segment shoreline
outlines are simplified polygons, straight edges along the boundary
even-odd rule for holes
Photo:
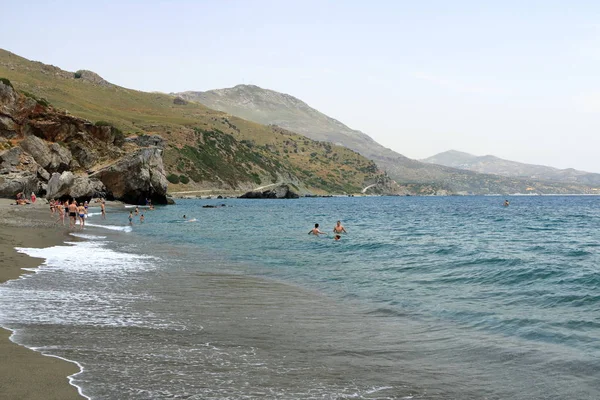
[[[76,400],[87,399],[81,394],[81,389],[72,383],[72,377],[82,372],[81,366],[76,362],[34,350],[13,341],[14,331],[0,325],[0,356],[3,361],[0,365],[0,398],[13,399],[37,399]],[[16,251],[16,247],[25,247],[44,248],[63,244],[68,235],[68,230],[61,227],[53,227],[48,205],[40,198],[36,204],[25,206],[11,206],[12,200],[0,199],[0,284],[34,272],[23,270],[40,267],[44,260],[39,258],[34,258]]]

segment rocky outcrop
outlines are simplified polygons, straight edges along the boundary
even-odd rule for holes
[[[155,148],[143,148],[129,155],[125,156],[113,164],[91,175],[91,177],[96,178],[103,182],[106,186],[108,192],[116,198],[132,204],[144,204],[147,197],[157,204],[166,204],[167,200],[166,196],[168,183],[165,172],[162,159],[162,150]]]
[[[90,178],[86,176],[75,176],[71,171],[66,171],[61,174],[55,172],[48,182],[46,190],[46,198],[51,199],[62,198],[66,197],[73,198],[80,200],[88,200],[95,197],[106,197],[106,188],[104,184],[97,179]]]
[[[37,100],[32,96],[24,96],[15,91],[9,81],[0,79],[0,136],[2,140],[0,152],[0,197],[14,197],[18,192],[45,194],[47,199],[68,197],[80,200],[88,200],[93,197],[111,197],[131,203],[142,203],[148,197],[156,203],[166,203],[167,182],[162,160],[162,148],[165,144],[163,137],[141,135],[131,141],[130,147],[143,147],[124,157],[125,151],[116,145],[123,143],[123,133],[106,123],[93,124],[87,121],[56,110],[43,101]],[[81,78],[103,86],[102,79],[88,71],[82,71]],[[100,165],[108,165],[92,176],[84,173],[91,172]],[[20,140],[19,145],[5,150],[1,149],[12,146]]]
[[[289,186],[285,184],[281,184],[273,188],[263,191],[251,191],[246,193],[238,198],[257,199],[294,199],[299,198],[298,194],[290,190]]]
[[[187,105],[188,103],[188,101],[187,101],[181,97],[177,96],[179,97],[174,98],[173,103],[176,105]]]
[[[165,146],[165,140],[161,136],[157,135],[141,135],[137,136],[131,137],[125,139],[125,142],[133,143],[140,147],[157,147],[163,149]]]
[[[68,195],[70,189],[74,182],[75,178],[74,174],[70,171],[66,171],[61,174],[57,173],[52,174],[51,178],[48,182],[46,191],[47,191],[46,197],[49,199],[59,198]]]
[[[11,198],[15,198],[16,194],[21,192],[25,193],[38,192],[40,188],[40,182],[36,174],[26,171],[22,172],[0,175],[0,197]]]
[[[0,152],[0,197],[8,197],[13,198],[18,192],[39,192],[42,184],[45,178],[49,177],[49,173],[36,163],[33,157],[26,153],[20,147],[16,147]]]
[[[20,145],[25,151],[31,155],[40,166],[50,172],[61,172],[65,171],[71,167],[72,155],[70,151],[57,143],[53,143],[49,144],[43,140],[35,136],[29,136],[21,141]]]

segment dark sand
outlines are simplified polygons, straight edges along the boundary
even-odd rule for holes
[[[78,394],[77,388],[69,384],[68,376],[76,373],[80,370],[77,365],[57,358],[46,356],[16,344],[9,340],[11,332],[0,328],[0,399],[25,399],[30,400],[45,399],[68,400],[85,398]],[[68,229],[52,225],[49,208],[43,199],[38,200],[34,206],[11,206],[8,200],[0,199],[0,284],[11,279],[15,279],[25,272],[21,268],[31,268],[39,266],[42,260],[15,252],[14,247],[49,247],[62,243],[68,235]]]

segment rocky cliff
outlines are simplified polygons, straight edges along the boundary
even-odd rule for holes
[[[14,197],[18,192],[32,193],[49,198],[71,197],[82,200],[94,197],[107,197],[134,203],[150,197],[155,203],[166,203],[167,180],[162,161],[162,150],[155,146],[139,146],[135,143],[125,143],[122,132],[106,123],[93,124],[86,120],[72,116],[49,105],[47,101],[26,93],[18,93],[7,79],[0,79],[0,197]]]

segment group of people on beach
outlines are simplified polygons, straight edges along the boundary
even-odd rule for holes
[[[334,240],[339,241],[341,238],[341,234],[344,233],[346,234],[347,232],[344,227],[341,223],[342,222],[338,220],[336,224],[333,229],[334,235]],[[319,224],[317,223],[316,222],[314,228],[309,231],[308,234],[311,235],[311,234],[316,236],[323,235],[327,235],[327,233],[323,232],[319,229]]]
[[[65,217],[69,216],[69,228],[72,229],[77,225],[77,221],[79,221],[80,229],[83,229],[85,225],[85,219],[87,218],[88,214],[89,203],[86,201],[82,203],[78,203],[75,199],[71,201],[65,200],[64,201],[51,199],[49,203],[50,207],[51,215],[58,214],[58,218],[56,219],[55,224],[62,222],[63,226],[65,225]],[[106,219],[106,212],[105,201],[102,199],[100,203],[101,213],[103,219]]]
[[[30,197],[30,201],[28,200],[23,192],[19,192],[16,196],[16,205],[21,205],[32,204],[36,202],[37,198],[34,192],[32,192]]]

